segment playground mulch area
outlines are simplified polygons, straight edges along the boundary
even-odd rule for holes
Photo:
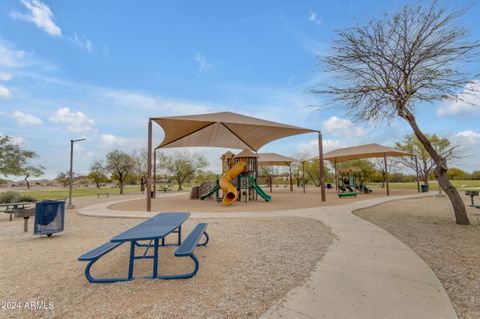
[[[207,222],[211,240],[207,247],[199,247],[196,251],[201,263],[199,272],[193,279],[166,281],[145,279],[141,277],[151,275],[151,261],[141,261],[135,264],[135,276],[140,278],[131,282],[107,284],[89,284],[84,276],[85,263],[77,262],[77,256],[107,241],[113,236],[138,223],[140,219],[99,218],[82,216],[67,210],[65,232],[48,238],[34,236],[30,233],[23,233],[23,219],[10,222],[6,219],[0,220],[0,270],[0,302],[7,307],[9,301],[19,303],[24,307],[26,302],[54,307],[48,310],[20,309],[12,310],[0,309],[0,317],[19,318],[31,317],[42,318],[126,318],[256,318],[292,288],[302,284],[316,264],[322,257],[333,240],[333,235],[327,226],[318,221],[297,217],[261,218],[241,218],[189,219],[185,224],[185,232],[189,231],[200,221]],[[107,255],[93,267],[92,274],[99,276],[121,276],[127,273],[128,245],[123,245]],[[192,268],[190,258],[173,258],[173,247],[160,248],[159,274],[175,274]]]
[[[274,188],[272,193],[263,188],[273,199],[269,202],[265,202],[260,196],[257,201],[243,202],[236,202],[229,206],[225,206],[221,201],[217,202],[211,197],[205,200],[190,200],[188,195],[158,198],[152,200],[152,211],[177,211],[200,212],[248,212],[275,211],[306,208],[346,204],[352,201],[383,197],[387,196],[385,189],[375,189],[371,194],[358,194],[357,197],[351,197],[339,199],[335,190],[327,190],[327,202],[321,202],[320,188],[307,187],[305,195],[300,188],[295,188],[294,192],[290,192],[288,188],[278,187],[280,188]],[[146,203],[145,199],[139,199],[137,200],[127,201],[109,206],[109,208],[114,210],[141,211],[145,210]],[[417,194],[416,190],[391,190],[391,196],[398,195]]]
[[[387,203],[374,207],[358,211],[355,214],[377,225],[390,232],[415,251],[433,270],[444,286],[460,318],[480,318],[480,209],[468,207],[470,198],[464,197],[471,225],[467,226],[456,225],[451,205],[448,199],[444,197],[429,197],[427,198],[403,200]]]

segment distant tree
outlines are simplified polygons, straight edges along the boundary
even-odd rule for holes
[[[424,184],[428,185],[429,179],[435,168],[436,164],[429,153],[424,146],[416,136],[412,134],[404,136],[402,141],[396,143],[396,148],[416,156],[418,161],[419,173],[419,177],[423,182]],[[459,152],[460,151],[458,146],[445,137],[440,137],[434,134],[425,134],[425,137],[429,140],[431,145],[439,155],[447,161],[452,161],[456,160],[460,157]],[[415,157],[409,156],[397,158],[397,161],[403,165],[411,169],[415,172],[416,168]]]
[[[70,180],[69,177],[69,172],[60,172],[55,179],[57,182],[61,184],[64,188],[69,185]],[[76,173],[72,173],[73,182],[76,180],[77,176],[77,174]]]
[[[22,167],[21,171],[27,186],[27,189],[30,189],[30,183],[28,180],[29,177],[38,177],[44,174],[44,167],[40,165],[34,166],[36,165],[27,165],[24,167]]]
[[[97,188],[100,188],[101,184],[109,181],[109,179],[103,166],[102,162],[98,160],[94,162],[90,168],[90,172],[86,177],[95,183]]]
[[[132,156],[135,160],[135,170],[134,168],[135,173],[140,181],[140,191],[143,193],[147,184],[148,168],[148,155],[147,150],[143,149],[142,149],[138,151],[135,151]],[[156,185],[153,186],[156,187]]]
[[[104,167],[105,171],[112,175],[110,177],[118,182],[118,186],[120,190],[120,194],[124,194],[124,187],[126,182],[129,175],[133,173],[135,168],[135,159],[131,155],[126,153],[119,150],[115,150],[106,154],[105,162]]]
[[[480,180],[480,171],[478,170],[474,171],[473,171],[471,175],[471,179],[474,180]]]
[[[449,179],[456,180],[464,180],[469,178],[468,173],[461,169],[459,168],[453,167],[448,169],[448,175]]]
[[[28,189],[30,189],[30,185],[28,178],[32,176],[37,177],[43,175],[43,171],[44,167],[40,165],[35,165],[30,162],[34,159],[39,157],[35,152],[22,149],[22,147],[12,142],[11,136],[0,135],[0,175],[9,176],[23,176]]]
[[[304,165],[306,182],[307,184],[310,180],[316,187],[320,187],[320,182],[319,163],[318,159],[314,160],[311,160],[305,161]],[[326,181],[330,182],[334,180],[333,174],[328,166],[324,166],[325,172],[325,181]]]
[[[468,30],[459,25],[458,20],[465,13],[467,9],[448,12],[433,1],[429,7],[418,5],[407,5],[393,15],[386,14],[363,25],[359,24],[351,28],[338,32],[332,50],[332,54],[321,59],[330,73],[328,84],[334,84],[325,88],[316,89],[312,92],[331,96],[333,101],[343,106],[348,114],[356,120],[372,121],[377,120],[391,120],[397,117],[405,120],[411,127],[414,133],[435,163],[435,175],[440,185],[451,201],[457,224],[468,225],[469,222],[464,203],[456,188],[449,182],[447,160],[435,148],[419,126],[415,114],[415,107],[421,102],[427,103],[447,99],[459,99],[469,104],[469,96],[477,90],[470,75],[461,71],[470,62],[478,59],[478,50],[480,41],[468,41]]]
[[[193,179],[196,173],[197,173],[207,166],[208,163],[204,157],[198,154],[193,154],[189,152],[180,152],[178,151],[172,154],[167,154],[163,153],[158,157],[160,165],[167,175],[171,176],[176,182],[178,186],[179,191],[183,189],[183,184]]]

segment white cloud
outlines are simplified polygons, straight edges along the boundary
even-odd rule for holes
[[[79,37],[75,32],[72,37],[68,37],[69,42],[70,41],[77,46],[85,49],[90,53],[92,52],[93,48],[93,44],[87,37],[83,36]]]
[[[0,81],[7,81],[13,78],[12,74],[4,72],[0,72]]]
[[[19,111],[15,111],[11,114],[16,120],[19,125],[32,126],[40,125],[44,122],[39,118]]]
[[[74,132],[78,133],[92,130],[94,127],[94,121],[86,116],[83,112],[71,112],[68,107],[64,107],[59,109],[49,118],[51,122],[58,123],[66,125],[68,130]]]
[[[211,68],[211,64],[209,64],[205,56],[199,53],[196,53],[195,60],[197,61],[198,65],[198,71],[201,72],[207,71],[207,70]]]
[[[478,141],[480,141],[480,132],[476,132],[471,130],[465,130],[467,131],[463,131],[456,134],[456,137],[465,142],[469,144],[474,144]]]
[[[10,99],[11,97],[11,93],[9,89],[1,85],[0,86],[0,99]]]
[[[331,116],[328,120],[323,122],[323,128],[329,133],[335,136],[364,136],[367,132],[362,128],[356,127],[351,121],[347,119],[343,119],[336,116]]]
[[[0,42],[0,67],[12,68],[16,68],[21,67],[25,63],[24,58],[27,54],[26,51],[20,50],[13,50],[9,48],[4,44]]]
[[[297,151],[301,154],[305,154],[309,156],[318,156],[319,150],[318,143],[318,139],[313,139],[305,143],[301,143],[298,147]],[[340,148],[343,148],[347,146],[344,142],[337,140],[323,140],[323,149],[324,153]]]
[[[319,25],[321,25],[322,21],[322,18],[318,17],[317,13],[314,11],[310,11],[309,14],[309,21],[314,24]]]
[[[469,113],[480,114],[480,80],[473,80],[465,86],[465,88],[462,92],[458,94],[458,99],[454,101],[449,101],[444,104],[437,109],[437,114],[441,116],[454,115],[452,114]]]
[[[101,140],[104,146],[109,147],[117,147],[125,145],[127,143],[127,139],[111,134],[101,134]]]
[[[10,16],[14,19],[18,19],[34,23],[38,28],[42,29],[50,35],[55,36],[61,37],[62,33],[60,28],[55,24],[54,20],[54,16],[52,12],[48,6],[42,2],[38,0],[19,0],[25,7],[29,12],[24,14],[17,11],[11,11]]]

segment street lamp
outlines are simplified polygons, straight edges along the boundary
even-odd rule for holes
[[[75,207],[72,203],[72,198],[73,178],[73,153],[74,143],[86,140],[85,138],[81,138],[83,139],[71,140],[70,139],[71,144],[70,161],[69,181],[69,198],[67,208],[72,209]]]

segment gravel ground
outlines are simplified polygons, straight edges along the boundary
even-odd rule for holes
[[[305,195],[301,189],[295,188],[294,193],[284,188],[274,188],[272,193],[265,189],[273,198],[270,202],[266,202],[259,196],[257,201],[243,202],[236,202],[230,206],[226,206],[221,202],[217,202],[211,197],[207,200],[190,200],[188,195],[152,199],[152,211],[176,211],[180,210],[192,212],[233,212],[240,211],[244,212],[249,211],[253,212],[262,211],[274,211],[316,207],[338,205],[345,204],[350,202],[382,197],[386,197],[386,191],[382,189],[375,189],[373,193],[367,194],[359,194],[356,198],[352,197],[339,199],[335,190],[326,190],[327,201],[322,203],[321,199],[320,188],[315,188],[311,187],[306,189]],[[110,205],[109,208],[115,210],[123,210],[134,211],[145,210],[147,201],[143,198]],[[392,190],[392,196],[397,195],[417,194],[416,190]]]
[[[75,260],[79,255],[107,241],[114,235],[142,221],[138,219],[118,219],[83,217],[69,211],[66,217],[65,233],[47,238],[23,233],[23,221],[8,222],[4,218],[0,222],[0,250],[2,254],[0,261],[0,302],[2,306],[9,301],[23,303],[32,301],[54,305],[52,310],[0,310],[0,317],[17,318],[127,318],[256,318],[292,288],[301,284],[324,254],[332,241],[333,236],[329,229],[320,222],[297,217],[267,218],[219,218],[201,220],[209,223],[208,230],[211,240],[207,247],[199,247],[196,251],[201,263],[200,270],[193,279],[169,281],[139,279],[126,283],[102,284],[89,284],[83,274],[85,264]],[[107,255],[92,268],[93,275],[125,275],[127,270],[128,250],[127,245],[123,245]],[[191,269],[190,258],[173,258],[173,247],[160,248],[159,274],[169,274]],[[139,277],[151,274],[151,261],[142,261],[135,264],[135,276]],[[185,233],[191,230],[200,220],[189,219],[185,224]]]
[[[447,198],[430,197],[426,198],[397,201],[384,204],[356,212],[357,215],[387,230],[413,249],[419,256],[423,258],[436,274],[445,288],[460,318],[480,318],[480,240],[479,209],[467,207],[471,226],[456,226],[450,202]],[[465,198],[465,203],[469,205],[469,198]]]

